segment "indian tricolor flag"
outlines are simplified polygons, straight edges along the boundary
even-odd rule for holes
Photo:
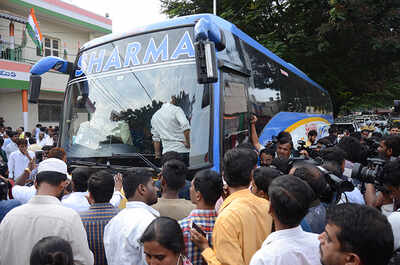
[[[42,37],[42,36],[33,8],[31,8],[30,14],[28,20],[28,22],[26,26],[27,29],[29,34],[33,41],[40,50],[40,53],[42,53],[43,46]]]

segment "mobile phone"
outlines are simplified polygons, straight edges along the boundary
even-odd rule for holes
[[[191,228],[195,228],[194,229],[205,237],[206,237],[206,234],[196,223],[192,222],[191,224]]]

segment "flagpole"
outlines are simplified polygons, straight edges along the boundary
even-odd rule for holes
[[[216,15],[217,15],[217,0],[213,0],[213,14]]]

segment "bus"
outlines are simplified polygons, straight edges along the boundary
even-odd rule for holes
[[[45,57],[34,65],[31,71],[30,102],[37,100],[40,89],[40,75],[51,69],[69,74],[60,126],[59,146],[65,149],[68,159],[74,163],[99,164],[144,167],[158,165],[154,150],[151,122],[153,116],[162,105],[173,100],[183,111],[190,124],[190,138],[189,169],[196,170],[210,168],[220,172],[222,167],[222,159],[225,152],[250,139],[250,120],[252,115],[257,115],[256,129],[260,143],[264,145],[280,132],[285,131],[290,132],[295,143],[300,139],[305,140],[308,131],[317,130],[319,138],[325,136],[333,120],[331,99],[328,92],[293,65],[283,60],[229,22],[217,16],[209,14],[201,14],[176,18],[148,26],[141,27],[122,34],[110,34],[90,41],[82,46],[74,63],[55,57]]]

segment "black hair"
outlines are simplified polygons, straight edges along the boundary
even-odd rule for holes
[[[337,126],[330,126],[330,128],[328,130],[329,135],[334,134],[332,133],[337,133],[338,131],[336,127]]]
[[[162,169],[161,174],[166,183],[167,187],[173,190],[177,191],[182,188],[185,184],[186,175],[187,173],[187,169],[185,165],[182,161],[177,160],[173,159],[175,160],[170,160],[163,165]]]
[[[293,144],[291,136],[290,138],[288,137],[280,137],[282,138],[278,138],[278,144],[281,145],[289,143],[291,146],[291,148],[293,148]]]
[[[283,131],[282,131],[277,135],[277,139],[278,141],[283,138],[287,138],[291,140],[289,141],[292,141],[292,138],[289,132]]]
[[[183,254],[185,250],[185,247],[183,235],[181,228],[177,221],[171,218],[167,217],[158,217],[151,222],[142,235],[140,239],[140,243],[144,244],[146,242],[156,241],[163,247],[171,251],[175,254]]]
[[[232,187],[249,186],[251,178],[251,173],[255,166],[256,166],[258,157],[255,151],[248,149],[241,149],[236,148],[228,150],[225,154],[223,162],[224,164],[224,178],[228,185],[228,186]]]
[[[327,224],[338,226],[339,230],[336,236],[341,245],[341,251],[354,253],[358,255],[363,265],[387,264],[390,259],[391,258],[394,246],[394,240],[391,226],[386,217],[380,213],[377,209],[367,206],[350,203],[341,204],[328,208],[326,216]]]
[[[165,153],[164,153],[161,158],[161,165],[163,165],[170,160],[180,160],[180,156],[178,152],[173,151],[169,151]]]
[[[315,195],[313,199],[319,199],[322,192],[324,192],[326,188],[327,184],[326,179],[325,181],[324,175],[318,168],[310,164],[308,164],[304,163],[304,164],[297,168],[296,169],[293,175],[301,179],[307,183],[312,189]]]
[[[28,138],[28,141],[30,145],[32,145],[36,143],[36,139],[32,137]]]
[[[259,155],[260,159],[263,153],[264,154],[271,155],[273,159],[274,157],[275,159],[275,150],[272,148],[265,148],[261,150]]]
[[[17,140],[16,138],[15,144],[18,146],[27,146],[27,141],[24,139],[18,138]]]
[[[55,236],[49,236],[43,238],[36,243],[33,248],[30,257],[30,265],[72,265],[74,264],[72,248],[69,242],[59,237]]]
[[[360,143],[356,138],[349,136],[344,136],[339,142],[336,146],[340,148],[346,152],[346,156],[345,159],[350,161],[353,162],[360,162],[361,160],[362,147]]]
[[[81,192],[86,192],[88,188],[88,181],[89,177],[93,171],[89,168],[75,168],[72,172],[72,180],[74,188],[74,191]]]
[[[277,177],[281,175],[280,171],[276,169],[269,167],[260,167],[256,169],[255,168],[253,175],[253,179],[255,184],[257,188],[263,191],[267,194],[268,194],[268,189],[270,185],[271,182]]]
[[[39,186],[42,182],[44,182],[53,186],[57,186],[67,179],[67,176],[68,175],[53,171],[43,171],[39,173],[38,173],[36,177],[36,182]]]
[[[50,145],[46,145],[42,147],[42,151],[49,151],[54,147]]]
[[[330,140],[328,139],[330,138],[324,137],[320,139],[316,142],[319,144],[325,145],[326,146],[330,146],[332,144]]]
[[[3,137],[0,137],[0,147],[4,144],[4,140]]]
[[[223,184],[221,176],[215,171],[209,169],[205,169],[200,171],[196,173],[194,180],[194,186],[195,190],[200,192],[206,204],[210,206],[214,206],[215,204],[221,196],[223,192]]]
[[[255,148],[251,143],[247,142],[244,142],[240,144],[235,148],[244,149],[249,149],[254,151],[255,149]]]
[[[294,227],[300,224],[301,220],[306,216],[310,205],[313,200],[314,194],[310,186],[302,180],[296,177],[289,175],[283,175],[285,176],[280,176],[273,180],[269,188],[268,193],[271,205],[276,217],[281,223],[290,227]]]
[[[39,128],[43,126],[41,124],[37,124],[36,127]]]
[[[321,150],[320,153],[321,158],[325,161],[330,161],[336,163],[340,167],[345,160],[346,154],[346,152],[340,148],[335,146],[336,147],[332,147]]]
[[[385,185],[389,186],[398,187],[400,186],[400,160],[396,159],[398,160],[393,161],[389,161],[384,165],[382,173],[382,181]]]
[[[275,168],[284,174],[288,174],[291,168],[291,167],[289,163],[289,159],[278,157],[276,157],[272,162],[271,166]]]
[[[312,130],[308,132],[308,137],[315,136],[317,136],[317,131],[316,130]]]
[[[123,185],[123,189],[128,199],[135,195],[137,189],[140,184],[145,185],[155,176],[155,171],[151,169],[145,168],[133,168],[133,169],[126,171],[123,175],[123,179],[122,183]]]
[[[25,132],[25,136],[26,138],[30,138],[32,136],[31,132]]]
[[[383,140],[385,145],[388,149],[392,149],[392,156],[397,157],[400,155],[400,137],[398,136],[391,135],[383,138]]]
[[[88,181],[88,189],[90,193],[93,197],[95,203],[108,203],[112,197],[114,190],[114,184],[115,186],[114,178],[111,172],[110,172],[106,170],[101,170],[91,175]]]
[[[382,136],[382,133],[378,132],[373,132],[371,137],[380,138],[382,138],[383,134]]]

